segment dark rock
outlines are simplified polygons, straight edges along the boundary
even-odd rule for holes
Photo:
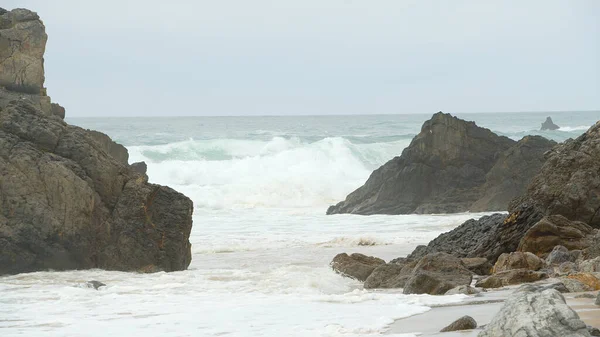
[[[147,164],[143,161],[141,162],[137,162],[130,165],[131,169],[143,175],[147,173]]]
[[[474,273],[478,275],[490,275],[493,267],[491,263],[485,258],[462,258],[461,260],[467,269]]]
[[[525,193],[511,202],[509,208],[509,212],[513,213],[524,205],[534,208],[534,212],[544,215],[561,215],[572,221],[581,221],[595,228],[600,228],[600,173],[600,136],[600,120],[586,132],[575,140],[568,140],[558,145],[547,153],[545,162],[540,171],[532,180]]]
[[[424,256],[414,268],[410,277],[406,282],[403,291],[404,294],[421,294],[425,293],[433,295],[442,295],[451,289],[461,285],[469,285],[472,280],[472,274],[458,258],[445,253],[435,253]]]
[[[86,282],[86,286],[89,288],[92,288],[97,290],[101,287],[105,286],[107,285],[103,283],[95,280],[90,281]]]
[[[497,273],[510,270],[517,269],[524,269],[536,271],[542,268],[544,262],[534,254],[527,252],[514,252],[512,253],[504,253],[500,256],[495,264],[493,269],[493,273]]]
[[[51,103],[52,114],[56,115],[57,116],[62,119],[66,118],[65,117],[65,108],[60,105],[56,103]]]
[[[590,336],[585,323],[579,319],[578,314],[568,306],[564,298],[558,291],[532,285],[526,285],[521,287],[508,297],[500,311],[478,336],[483,337],[512,336],[535,337],[557,336],[586,337]]]
[[[595,233],[595,230],[586,224],[578,221],[571,221],[560,215],[551,215],[544,218],[538,222],[526,232],[519,245],[518,250],[525,252],[531,252],[539,256],[543,256],[550,253],[558,244],[572,250],[576,249],[581,250],[587,248],[592,242],[592,237]]]
[[[407,267],[404,265],[393,263],[390,263],[381,265],[374,269],[374,270],[365,281],[364,286],[365,289],[383,288],[402,288],[405,286],[406,282],[411,275],[412,270],[415,264],[411,267]]]
[[[600,336],[600,329],[591,326],[587,326],[587,329],[591,336]]]
[[[191,247],[188,239],[191,230],[193,205],[190,199],[170,188],[147,183],[147,178],[136,173],[107,153],[86,130],[68,125],[57,116],[48,115],[25,101],[14,101],[0,111],[0,225],[0,275],[50,269],[59,270],[97,268],[131,271],[148,270],[174,271],[186,269],[191,260]]]
[[[107,135],[101,132],[96,131],[92,130],[88,130],[89,136],[97,142],[101,147],[105,151],[116,160],[122,164],[128,165],[128,159],[129,157],[127,149],[122,145],[115,142]]]
[[[356,279],[360,281],[365,281],[377,266],[385,264],[384,260],[374,257],[368,256],[358,253],[354,253],[350,255],[342,253],[335,256],[331,263],[331,266],[336,272],[348,277]]]
[[[480,198],[482,193],[481,188],[485,183],[486,175],[494,165],[498,157],[517,142],[499,136],[487,129],[478,127],[475,123],[464,121],[450,115],[439,112],[423,124],[421,131],[399,157],[394,158],[373,172],[365,184],[347,196],[346,200],[328,209],[327,214],[349,213],[362,214],[452,213],[470,210],[470,206]]]
[[[573,255],[569,253],[569,250],[565,247],[560,245],[556,245],[552,250],[546,259],[546,263],[551,266],[554,265],[559,265],[565,262],[574,262]]]
[[[543,131],[546,130],[556,130],[560,128],[558,125],[554,124],[551,118],[552,117],[547,117],[545,121],[541,125],[541,129],[539,129]]]
[[[478,281],[475,285],[476,287],[487,288],[497,288],[506,286],[511,285],[525,283],[529,283],[541,280],[549,277],[546,273],[533,271],[525,269],[514,269],[494,274]]]
[[[441,330],[439,331],[442,332],[460,331],[463,330],[471,330],[477,328],[477,324],[476,322],[472,317],[468,316],[463,316]]]
[[[526,136],[520,140],[513,146],[501,154],[491,169],[486,176],[486,181],[482,188],[482,196],[468,208],[471,212],[488,211],[502,211],[506,210],[510,201],[524,193],[532,178],[538,173],[545,161],[544,154],[553,148],[557,143],[539,136]]]

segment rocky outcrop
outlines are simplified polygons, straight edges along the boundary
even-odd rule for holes
[[[524,252],[530,252],[540,256],[546,256],[558,245],[563,246],[567,249],[572,250],[582,250],[590,246],[592,242],[592,238],[597,232],[585,223],[577,221],[571,221],[560,215],[551,215],[544,218],[538,222],[527,231],[519,244],[518,250]]]
[[[476,322],[472,317],[468,316],[463,316],[441,330],[439,331],[442,332],[460,331],[463,330],[471,330],[477,328],[477,324]]]
[[[541,131],[548,130],[556,130],[560,128],[558,125],[554,124],[554,123],[551,118],[552,117],[547,117],[545,121],[541,124]]]
[[[504,211],[511,200],[521,194],[531,179],[544,163],[544,154],[556,144],[539,136],[529,136],[517,142],[498,135],[473,123],[439,112],[423,124],[421,131],[399,157],[394,158],[373,172],[365,184],[347,196],[346,200],[328,208],[327,214],[347,213],[364,214],[451,213],[469,211]]]
[[[0,90],[0,275],[49,269],[57,270],[97,268],[116,270],[150,272],[184,270],[191,263],[191,248],[189,237],[192,225],[193,204],[189,198],[167,187],[148,183],[148,177],[130,167],[127,162],[127,150],[114,142],[106,135],[66,124],[63,120],[65,110],[57,105],[52,105],[43,88],[43,54],[46,38],[43,25],[35,13],[22,9],[7,12],[0,10],[0,82],[5,88]]]
[[[508,297],[500,311],[477,337],[513,336],[532,337],[559,336],[586,337],[590,336],[585,323],[581,321],[577,313],[568,306],[563,296],[556,290],[530,285],[526,285],[521,287]]]
[[[55,115],[63,119],[65,114],[64,108],[57,104],[51,103],[51,99],[47,95],[44,86],[44,55],[47,38],[44,25],[37,14],[26,9],[16,9],[9,11],[0,9],[0,48],[0,108],[5,108],[10,101],[21,99],[25,99],[48,115]]]
[[[354,253],[350,255],[342,253],[335,256],[331,263],[331,266],[334,271],[348,277],[356,279],[360,281],[365,281],[378,266],[385,264],[384,260],[374,257],[367,256],[359,253]]]
[[[530,211],[544,215],[561,215],[572,221],[580,221],[596,228],[600,228],[600,159],[600,122],[598,122],[586,132],[575,140],[568,140],[554,147],[546,156],[546,161],[537,175],[533,178],[524,195],[511,202],[509,212],[514,213],[523,210],[524,205],[534,209]]]
[[[472,278],[472,273],[466,269],[462,262],[456,257],[443,253],[435,253],[424,256],[414,268],[410,276],[406,281],[403,291],[404,294],[420,294],[443,295],[449,290],[458,286],[471,284]]]

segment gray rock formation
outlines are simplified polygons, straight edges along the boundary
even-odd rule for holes
[[[558,291],[531,285],[526,285],[521,287],[508,297],[500,311],[478,336],[479,337],[515,336],[524,337],[548,337],[553,336],[586,337],[590,336],[585,323],[581,321],[577,313],[568,306],[564,298]]]
[[[68,125],[63,121],[64,108],[50,102],[43,87],[43,54],[47,37],[43,25],[36,14],[23,8],[8,12],[0,10],[0,85],[5,86],[0,91],[0,275],[50,269],[57,270],[99,268],[116,270],[150,272],[159,270],[170,271],[186,269],[191,260],[191,246],[188,239],[191,231],[193,205],[189,198],[167,187],[150,184],[146,175],[135,171],[127,163],[127,150],[104,134]]]
[[[508,211],[512,213],[523,211],[525,206],[533,208],[530,212],[538,213],[542,215],[561,215],[572,221],[580,221],[596,228],[600,228],[600,173],[600,137],[600,121],[575,140],[568,140],[554,147],[546,156],[546,161],[539,172],[532,180],[525,193],[511,202]],[[530,227],[535,223],[530,223]]]
[[[330,265],[334,271],[348,277],[356,279],[360,281],[365,281],[378,266],[385,264],[384,260],[374,257],[367,256],[359,253],[354,253],[350,255],[342,253],[335,256]]]
[[[93,280],[85,283],[85,286],[89,288],[93,288],[93,289],[97,290],[101,287],[103,287],[107,285],[99,281]]]
[[[546,264],[550,266],[556,265],[560,265],[566,262],[575,262],[576,258],[573,254],[570,254],[569,250],[565,247],[560,245],[556,245],[551,251],[546,258]]]
[[[54,115],[64,118],[65,111],[60,105],[52,103],[44,87],[44,55],[47,38],[44,25],[37,14],[26,9],[15,9],[11,11],[1,10],[0,19],[0,108],[5,107],[11,100],[22,99],[30,101],[33,105],[50,115]]]
[[[484,211],[505,210],[510,200],[522,193],[533,175],[537,172],[544,162],[543,154],[556,144],[539,136],[526,137],[518,143],[505,137],[498,136],[489,130],[479,127],[474,122],[467,122],[447,114],[439,112],[423,124],[421,131],[399,157],[394,158],[373,172],[365,184],[347,196],[346,200],[328,208],[327,214],[349,213],[365,214],[450,213],[468,211]]]
[[[471,284],[472,278],[472,274],[458,258],[444,253],[435,253],[424,256],[414,268],[410,276],[406,282],[403,291],[404,294],[420,294],[443,295],[449,290],[458,286]]]
[[[468,316],[463,316],[441,330],[439,331],[442,332],[460,331],[463,330],[471,330],[477,328],[477,324],[476,322],[472,317]]]
[[[554,124],[554,123],[551,118],[552,117],[547,117],[545,121],[541,124],[541,129],[539,129],[543,131],[546,130],[556,130],[560,128],[558,125]]]

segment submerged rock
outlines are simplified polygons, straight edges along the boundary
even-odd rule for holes
[[[85,283],[86,287],[91,288],[98,290],[101,287],[103,287],[107,285],[99,281],[93,280]]]
[[[568,306],[564,298],[558,291],[551,289],[543,289],[543,287],[531,285],[526,285],[521,287],[508,297],[500,311],[478,336],[479,337],[515,336],[532,337],[562,336],[581,337],[590,337],[585,323],[581,321],[577,313]]]
[[[365,281],[378,266],[385,264],[384,260],[374,257],[368,256],[358,253],[354,253],[350,255],[342,253],[335,256],[331,263],[331,266],[336,272],[348,277],[356,279],[360,281]]]
[[[541,129],[539,129],[543,131],[546,130],[556,130],[560,128],[558,125],[554,124],[554,123],[551,118],[552,117],[547,117],[545,121],[541,124]]]
[[[470,316],[463,316],[441,330],[439,331],[442,332],[449,332],[454,331],[469,330],[477,328],[477,324],[475,320]]]

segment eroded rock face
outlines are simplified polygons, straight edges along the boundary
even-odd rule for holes
[[[483,337],[510,336],[535,337],[558,336],[585,337],[590,336],[585,323],[579,319],[577,313],[568,306],[563,296],[556,290],[530,285],[526,285],[521,287],[508,297],[500,311],[478,336]]]
[[[423,124],[421,131],[399,157],[394,158],[372,173],[365,185],[353,192],[342,202],[328,209],[327,214],[347,213],[362,214],[450,213],[465,211],[481,196],[480,187],[485,183],[486,175],[494,165],[498,156],[516,143],[508,138],[498,136],[487,129],[478,127],[475,123],[464,121],[450,115],[439,112]]]
[[[530,252],[540,256],[544,256],[552,252],[555,246],[560,245],[570,250],[582,250],[590,246],[592,242],[592,237],[595,235],[596,231],[585,223],[577,221],[570,221],[562,215],[552,215],[543,218],[527,231],[521,240],[519,245],[518,250],[524,252]]]
[[[572,221],[580,221],[596,228],[600,228],[600,173],[600,136],[600,121],[575,140],[568,140],[554,147],[546,156],[546,161],[537,175],[533,178],[524,195],[511,202],[509,212],[513,213],[517,211],[524,205],[534,208],[534,212],[544,215],[561,215]]]
[[[191,247],[188,239],[191,230],[193,205],[190,199],[170,188],[147,183],[147,176],[135,172],[127,165],[117,160],[86,130],[66,124],[60,117],[46,114],[25,100],[16,100],[0,110],[0,274],[52,269],[57,270],[97,268],[132,271],[185,270],[191,261]]]
[[[365,281],[378,266],[386,264],[384,260],[374,257],[368,256],[358,253],[354,253],[350,255],[342,253],[335,256],[331,263],[331,267],[337,272],[345,276],[356,279],[360,281]]]

